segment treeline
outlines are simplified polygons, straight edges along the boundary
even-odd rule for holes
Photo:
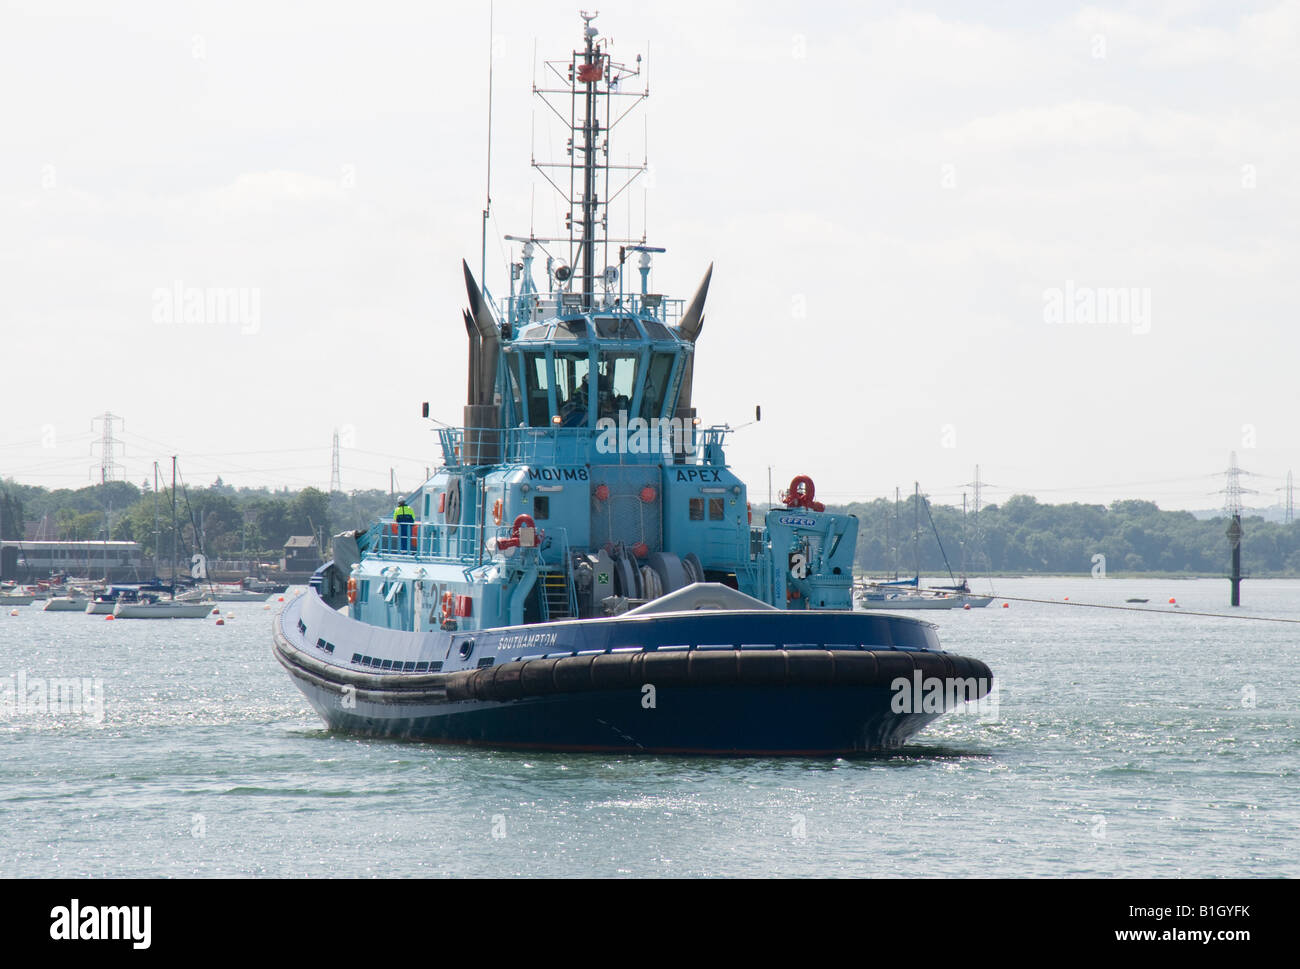
[[[955,573],[964,559],[969,574],[989,572],[1088,573],[1101,561],[1093,558],[1102,554],[1107,572],[1178,572],[1226,575],[1230,560],[1225,518],[1199,520],[1189,512],[1161,511],[1155,503],[1138,500],[1117,501],[1108,506],[1075,504],[1046,505],[1029,496],[1017,495],[1002,504],[982,507],[978,519],[950,506],[930,506],[935,526],[931,527],[924,500],[918,507],[911,495],[897,505],[887,498],[842,508],[860,519],[857,566],[872,575],[911,575],[914,570],[914,521],[919,510],[920,568],[924,574],[945,574],[944,552]],[[1251,575],[1300,574],[1300,523],[1280,524],[1249,516],[1243,520],[1242,570]]]
[[[961,508],[933,505],[918,504],[909,496],[900,503],[887,499],[832,508],[859,517],[858,568],[874,575],[911,574],[914,568],[913,527],[918,516],[920,570],[930,575],[945,574],[945,553],[954,573],[965,563],[967,573],[1088,573],[1097,564],[1093,556],[1103,555],[1107,572],[1172,572],[1224,574],[1230,561],[1225,519],[1200,520],[1188,512],[1161,511],[1153,502],[1126,499],[1107,506],[1078,504],[1046,505],[1029,496],[1016,496],[963,518]],[[346,529],[366,527],[376,519],[392,517],[392,497],[384,491],[328,494],[312,487],[297,492],[229,487],[219,480],[209,487],[177,491],[177,513],[182,557],[202,546],[210,558],[279,560],[284,543],[293,535],[331,536]],[[172,554],[171,493],[121,482],[72,490],[53,490],[0,481],[0,539],[23,539],[24,522],[46,520],[48,537],[69,540],[135,540],[143,546],[146,556],[154,555],[156,534],[161,557]],[[1253,516],[1244,520],[1243,569],[1251,575],[1300,574],[1300,523],[1277,524]]]
[[[366,527],[378,517],[391,517],[393,506],[389,493],[378,491],[328,494],[312,487],[300,491],[235,488],[218,481],[205,488],[177,488],[176,517],[180,538],[178,554],[185,556],[201,547],[211,559],[280,559],[285,541],[296,535],[330,536],[346,529]],[[153,489],[119,481],[77,489],[49,489],[6,481],[0,482],[0,539],[24,539],[24,522],[44,521],[46,538],[75,541],[123,540],[140,542],[146,555],[170,556],[172,549],[172,496],[170,488]]]

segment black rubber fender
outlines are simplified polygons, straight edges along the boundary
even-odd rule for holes
[[[786,681],[787,673],[786,652],[782,650],[740,650],[737,661],[739,682],[756,685],[783,685]]]
[[[548,695],[560,692],[555,684],[554,671],[559,659],[541,659],[518,664],[521,668],[520,681],[521,687],[526,695]]]
[[[852,685],[872,685],[877,682],[879,669],[875,651],[833,651],[835,682]]]
[[[689,682],[695,685],[720,685],[739,682],[738,660],[739,650],[693,650],[688,653],[689,661],[687,667]]]
[[[562,693],[588,691],[592,686],[591,667],[596,655],[566,657],[559,660],[554,669],[554,680],[556,691]]]
[[[380,676],[333,668],[295,649],[280,649],[277,654],[284,662],[320,684],[338,690],[352,688],[379,703],[401,696],[426,696],[430,702],[506,701],[556,694],[639,689],[645,684],[666,687],[790,686],[864,687],[891,690],[899,679],[911,685],[918,670],[923,679],[974,680],[976,699],[988,695],[994,678],[983,661],[946,653],[884,649],[866,650],[750,649],[640,651],[518,661],[476,670],[416,676]]]
[[[910,652],[900,651],[874,651],[876,656],[878,680],[887,687],[900,677],[911,683],[913,673],[916,668],[912,658],[914,654]]]

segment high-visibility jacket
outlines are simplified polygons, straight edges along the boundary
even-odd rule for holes
[[[413,523],[415,520],[415,513],[411,507],[404,503],[397,507],[394,513],[394,521],[400,523]]]

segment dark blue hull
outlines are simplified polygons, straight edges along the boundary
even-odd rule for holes
[[[978,700],[991,688],[991,675],[984,664],[930,648],[880,646],[870,642],[843,642],[850,626],[886,634],[892,640],[917,639],[917,620],[900,618],[892,629],[874,616],[850,623],[846,614],[804,615],[800,628],[804,642],[751,645],[717,643],[723,628],[746,629],[756,617],[746,614],[676,615],[634,624],[622,619],[542,626],[558,635],[552,647],[624,640],[635,627],[643,645],[513,656],[501,649],[485,655],[486,640],[508,643],[520,638],[518,632],[480,632],[474,655],[451,671],[389,672],[343,664],[321,651],[308,628],[327,630],[338,654],[349,652],[349,637],[376,652],[376,636],[408,637],[412,657],[436,654],[444,640],[373,628],[339,616],[310,594],[290,605],[274,624],[276,656],[330,728],[359,735],[507,749],[669,754],[841,756],[896,748],[957,703],[913,704],[912,681],[967,683],[960,700]],[[680,644],[685,622],[696,625],[710,645],[662,645],[657,634],[666,630]],[[769,628],[788,621],[786,614],[772,613]],[[818,641],[819,629],[838,639],[838,645]],[[381,647],[392,652],[403,647],[395,638]]]
[[[658,692],[656,709],[643,709],[640,689],[544,698],[530,698],[504,703],[461,702],[429,716],[404,716],[396,709],[389,716],[359,715],[322,703],[313,703],[331,729],[359,735],[503,749],[709,755],[836,756],[898,747],[940,714],[895,715],[890,709],[890,692],[876,688],[694,688]]]

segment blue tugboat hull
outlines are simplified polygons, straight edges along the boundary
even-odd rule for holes
[[[828,649],[825,643],[687,646],[615,647],[585,651],[580,647],[622,640],[631,628],[642,640],[681,639],[689,627],[716,641],[723,621],[742,638],[752,614],[655,617],[635,624],[625,620],[590,620],[555,625],[548,656],[511,657],[496,651],[486,641],[514,642],[519,631],[480,631],[478,653],[448,672],[417,674],[360,670],[332,659],[350,639],[375,649],[375,634],[394,638],[387,651],[400,650],[400,636],[416,656],[455,646],[456,638],[373,629],[333,612],[311,592],[286,608],[274,623],[276,656],[330,728],[359,735],[507,749],[669,754],[841,756],[896,748],[955,704],[948,702],[934,708],[912,703],[914,682],[966,683],[961,699],[976,700],[988,693],[992,677],[984,663],[927,648],[847,643]],[[801,617],[805,639],[816,639],[820,626],[842,639],[850,628],[913,639],[932,627],[911,618],[826,614]],[[327,629],[338,643],[312,638],[309,628]],[[757,614],[770,626],[786,614]],[[335,647],[327,653],[314,643],[319,641]]]
[[[843,688],[829,696],[825,690],[810,688],[733,687],[729,688],[687,688],[659,693],[656,709],[641,709],[641,690],[608,691],[576,697],[531,698],[499,703],[468,701],[448,704],[436,712],[395,709],[359,714],[339,710],[326,695],[303,690],[331,729],[366,736],[520,750],[739,756],[840,756],[896,748],[940,714],[898,716],[890,712],[890,693],[883,689]]]

